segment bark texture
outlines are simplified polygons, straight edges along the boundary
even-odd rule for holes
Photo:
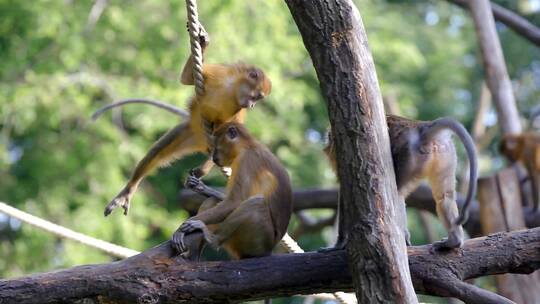
[[[235,261],[190,263],[178,258],[171,258],[170,246],[167,242],[131,258],[107,264],[89,265],[8,280],[0,280],[0,304],[27,304],[68,303],[79,300],[83,303],[233,303],[264,298],[321,292],[348,291],[354,289],[347,261],[347,252],[340,250],[324,253],[289,254]],[[462,282],[464,280],[493,274],[510,273],[528,274],[540,268],[540,228],[527,230],[493,234],[486,237],[468,240],[461,249],[445,253],[433,253],[430,245],[408,248],[410,266],[414,287],[418,293],[458,298],[468,303],[512,303],[501,297]],[[359,288],[371,288],[371,283]],[[364,265],[367,272],[371,265]]]
[[[405,226],[405,208],[398,198],[390,150],[390,146],[383,105],[373,61],[360,15],[351,0],[285,0],[298,27],[315,68],[323,95],[327,103],[330,122],[335,140],[338,172],[340,183],[340,231],[348,242],[347,249],[358,301],[362,303],[417,303],[410,279],[403,230]],[[372,288],[360,288],[368,285]]]

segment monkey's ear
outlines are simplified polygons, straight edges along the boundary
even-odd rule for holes
[[[236,127],[234,126],[230,126],[227,130],[227,137],[231,140],[236,139],[234,138],[238,137],[238,131]]]

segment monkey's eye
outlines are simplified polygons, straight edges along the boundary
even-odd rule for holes
[[[227,131],[227,135],[230,140],[235,139],[238,135],[238,130],[234,127],[229,127]]]
[[[256,80],[257,80],[259,76],[256,70],[251,70],[248,75],[251,79]]]

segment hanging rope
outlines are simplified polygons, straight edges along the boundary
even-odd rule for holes
[[[290,253],[303,253],[305,252],[291,236],[287,233],[286,232],[280,243]],[[339,303],[344,304],[356,304],[357,302],[356,300],[350,299],[350,295],[349,297],[346,293],[340,292],[336,292],[331,294]],[[323,297],[330,294],[321,294],[322,298]],[[313,296],[318,296],[317,294]]]
[[[203,30],[201,24],[199,23],[198,16],[196,0],[186,0],[187,13],[189,33],[190,37],[191,52],[193,59],[193,72],[195,87],[196,94],[200,96],[204,94],[204,80],[202,72],[203,61],[202,50],[199,40]]]
[[[91,247],[102,251],[110,255],[121,258],[126,258],[140,253],[139,252],[128,248],[123,247],[79,233],[69,229],[39,218],[27,213],[10,206],[0,201],[0,212],[36,227],[52,233],[63,238],[70,239]]]

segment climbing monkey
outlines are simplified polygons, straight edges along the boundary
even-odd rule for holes
[[[228,122],[215,129],[213,148],[211,152],[213,161],[219,166],[231,166],[232,174],[228,181],[225,194],[207,187],[202,181],[194,176],[189,176],[185,186],[208,197],[201,206],[197,214],[183,223],[173,235],[171,242],[174,249],[188,259],[198,260],[204,244],[209,244],[215,247],[222,246],[232,258],[237,259],[270,255],[272,250],[286,232],[292,211],[292,191],[288,174],[280,162],[266,147],[254,140],[243,125],[235,122]]]
[[[458,122],[449,118],[442,118],[431,121],[416,121],[392,115],[387,115],[387,123],[398,192],[403,200],[417,187],[423,178],[427,178],[431,186],[438,216],[448,231],[448,237],[433,244],[435,249],[445,249],[461,247],[464,237],[462,225],[467,221],[469,206],[476,192],[477,176],[477,161],[475,147],[472,139],[464,127]],[[455,147],[448,131],[452,131],[460,138],[465,148],[470,164],[470,181],[466,200],[460,214],[456,203],[455,175],[457,160]],[[328,131],[328,143],[324,150],[334,171],[337,171],[335,149],[332,130]],[[343,248],[346,241],[340,224],[336,248]]]
[[[208,134],[215,128],[223,123],[231,121],[243,123],[246,109],[252,107],[271,92],[271,82],[261,69],[245,64],[239,63],[230,65],[222,64],[203,64],[203,72],[205,92],[202,96],[195,95],[191,100],[189,107],[189,121],[180,124],[170,130],[154,143],[150,150],[138,164],[126,185],[120,192],[106,207],[104,212],[105,216],[109,215],[116,207],[123,207],[125,216],[128,213],[131,199],[141,181],[154,168],[165,165],[188,154],[196,152],[209,153]],[[188,85],[193,85],[193,57],[190,56],[183,69],[181,76],[181,83]],[[204,165],[191,172],[195,177],[200,177],[206,174],[214,165],[208,160]],[[204,34],[200,36],[200,42],[203,52],[208,44],[208,37],[203,30]]]
[[[520,134],[509,134],[504,136],[500,145],[500,151],[506,158],[512,162],[520,162],[526,169],[531,182],[531,186],[533,199],[533,207],[532,212],[535,213],[538,211],[540,196],[540,134],[532,131],[531,131]]]

